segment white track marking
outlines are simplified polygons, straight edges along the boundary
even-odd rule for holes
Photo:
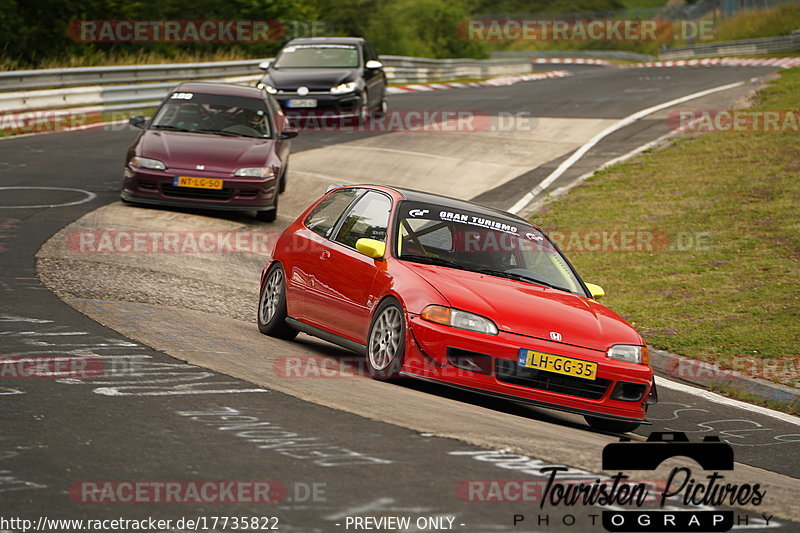
[[[396,149],[375,147],[353,145],[351,146],[346,145],[336,146],[336,149],[351,149],[377,151],[393,153],[437,159],[455,161],[464,161],[464,158],[453,157],[427,153]],[[507,167],[510,165],[481,161],[477,161],[482,164],[499,167]]]
[[[49,187],[0,187],[0,191],[7,190],[44,190],[61,191],[78,192],[87,196],[83,199],[71,202],[55,204],[30,205],[12,206],[8,206],[0,205],[0,209],[22,209],[43,208],[64,207],[82,204],[90,201],[96,198],[96,194],[85,190],[73,188]]]
[[[580,176],[568,184],[552,191],[548,196],[549,200],[560,196],[592,176],[597,172],[613,165],[617,163],[625,161],[645,151],[658,145],[665,140],[678,134],[678,132],[669,132],[626,153],[604,163],[595,169]],[[533,212],[538,210],[548,199],[542,199],[535,202],[529,203],[525,210],[516,214],[525,217],[529,216]]]
[[[328,182],[337,183],[351,184],[356,184],[356,182],[344,180],[340,177],[336,177],[314,172],[307,171],[294,168],[290,171],[294,174],[302,174]]]
[[[770,409],[765,407],[752,404],[720,395],[713,392],[682,384],[657,376],[655,378],[657,386],[693,395],[704,399],[710,402],[733,407],[756,413],[774,418],[790,424],[800,426],[800,417],[795,416]]]
[[[93,390],[97,394],[107,396],[166,396],[189,395],[212,394],[229,394],[252,393],[266,393],[270,390],[262,389],[235,389],[185,390],[187,389],[177,390],[147,391],[139,392],[124,392],[119,389],[129,389],[148,388],[145,386],[132,385],[121,387],[100,387]],[[224,383],[211,383],[215,385]],[[236,383],[234,382],[225,382],[228,383]]]
[[[624,127],[629,125],[646,116],[666,108],[694,99],[718,92],[738,87],[744,84],[748,81],[739,81],[699,92],[665,102],[636,112],[618,121],[597,134],[558,166],[555,170],[530,191],[517,201],[508,211],[512,213],[518,213],[534,200],[537,196],[565,172],[599,142],[608,135]]]

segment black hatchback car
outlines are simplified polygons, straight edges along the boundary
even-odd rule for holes
[[[363,38],[320,37],[295,39],[286,44],[274,59],[263,62],[258,66],[267,72],[257,86],[272,94],[289,116],[296,115],[321,114],[338,117],[356,117],[364,119],[372,112],[385,112],[387,108],[386,93],[386,75],[372,44]]]

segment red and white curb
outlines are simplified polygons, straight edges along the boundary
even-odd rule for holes
[[[580,64],[599,65],[608,66],[613,64],[610,61],[602,59],[588,58],[536,58],[531,61],[536,64]]]
[[[681,67],[686,66],[776,66],[784,68],[788,68],[800,66],[800,57],[774,58],[718,57],[718,58],[667,60],[617,65],[621,68]],[[613,66],[610,61],[601,59],[583,58],[535,58],[531,60],[534,64],[581,64]]]
[[[788,68],[800,66],[800,57],[772,58],[746,58],[727,57],[723,58],[688,59],[680,60],[672,60],[648,62],[626,65],[620,65],[621,68],[640,68],[663,67],[704,66],[777,66],[783,68]]]
[[[417,92],[422,92],[448,89],[474,87],[489,87],[508,86],[519,82],[532,81],[546,79],[567,77],[572,75],[569,71],[555,71],[522,75],[508,76],[503,76],[477,82],[468,82],[464,83],[458,82],[440,83],[420,84],[416,84],[397,86],[388,88],[387,94],[399,94]]]

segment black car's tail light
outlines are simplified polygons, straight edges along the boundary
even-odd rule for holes
[[[611,399],[629,402],[633,402],[640,401],[644,396],[647,386],[642,384],[621,381],[616,384],[611,395]]]
[[[483,374],[492,374],[492,357],[489,355],[457,348],[447,347],[447,359],[450,364],[457,368]]]

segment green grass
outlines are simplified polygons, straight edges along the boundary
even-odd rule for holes
[[[667,0],[623,0],[624,7],[629,10],[644,9],[654,9],[663,7],[667,4]]]
[[[742,11],[721,23],[714,33],[713,41],[724,41],[786,35],[800,28],[800,5],[792,5],[775,8],[753,11]]]
[[[755,404],[764,406],[773,409],[800,416],[800,412],[793,406],[781,401],[773,400],[765,400],[759,396],[730,387],[716,387],[712,386],[711,390],[719,394],[740,400]]]
[[[581,230],[643,230],[669,235],[672,249],[656,249],[650,252],[566,252],[585,280],[603,285],[609,295],[603,302],[634,323],[650,345],[729,367],[733,358],[779,358],[800,356],[800,208],[800,138],[797,132],[778,133],[722,132],[682,138],[666,149],[654,151],[598,173],[532,218],[537,224],[560,231]],[[761,93],[758,108],[800,111],[800,69],[791,69]]]
[[[46,59],[35,65],[27,64],[11,58],[0,57],[0,71],[24,70],[33,68],[40,69],[75,67],[124,65],[145,64],[185,63],[200,62],[246,60],[248,59],[261,59],[247,55],[237,48],[205,53],[180,51],[168,55],[163,53],[142,51],[134,52],[112,52],[108,53],[97,51],[93,53]]]

